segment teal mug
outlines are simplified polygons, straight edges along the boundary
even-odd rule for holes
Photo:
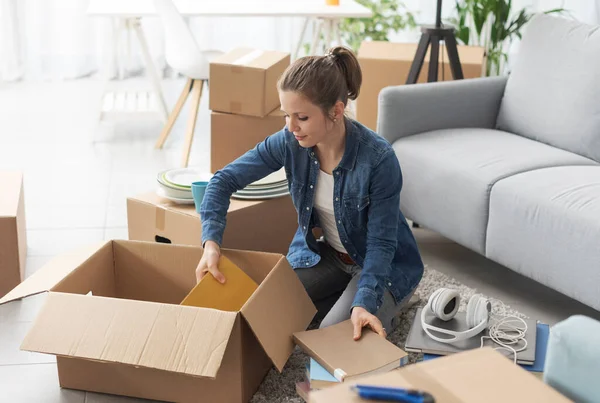
[[[209,182],[203,181],[192,182],[191,188],[195,206],[197,212],[200,213],[200,207],[205,194],[206,189]]]

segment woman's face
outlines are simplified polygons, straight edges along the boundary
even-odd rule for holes
[[[279,95],[280,99],[281,109],[285,114],[286,118],[286,125],[289,131],[293,133],[296,139],[302,147],[307,148],[312,147],[321,142],[326,138],[328,133],[334,128],[334,124],[329,117],[324,114],[320,107],[312,103],[305,97],[299,93],[288,91],[280,91]]]

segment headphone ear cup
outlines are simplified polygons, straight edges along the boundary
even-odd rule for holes
[[[466,319],[467,325],[470,329],[475,327],[484,321],[487,323],[489,317],[489,313],[491,309],[489,301],[481,295],[473,295],[470,299],[468,303],[466,315]]]
[[[457,312],[460,304],[460,295],[457,290],[442,288],[435,291],[430,298],[430,309],[436,317],[444,321],[447,321],[453,318]]]

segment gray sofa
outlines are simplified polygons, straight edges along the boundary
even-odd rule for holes
[[[599,310],[600,306],[600,29],[559,17],[542,15],[534,18],[526,28],[515,63],[507,77],[482,78],[384,88],[379,97],[378,132],[393,145],[402,167],[404,183],[401,195],[401,208],[407,217],[511,269]]]

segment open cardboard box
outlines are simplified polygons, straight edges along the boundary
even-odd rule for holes
[[[307,327],[316,311],[298,278],[283,255],[223,249],[222,253],[260,285],[239,312],[228,312],[212,309],[179,305],[196,284],[195,270],[202,253],[201,247],[117,240],[85,248],[57,257],[1,299],[0,304],[49,290],[45,303],[21,345],[22,350],[56,355],[60,387],[152,399],[182,402],[248,402],[273,364],[281,372],[294,347],[292,334]]]

